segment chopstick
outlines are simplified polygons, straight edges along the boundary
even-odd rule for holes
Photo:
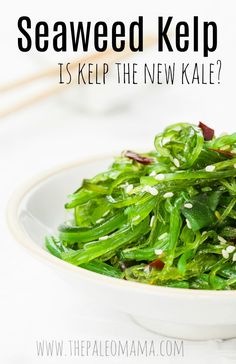
[[[6,92],[19,87],[40,79],[54,76],[58,74],[58,67],[52,67],[50,68],[42,71],[14,81],[3,85],[1,86],[0,84],[0,92]],[[70,69],[74,69],[78,64],[78,62],[84,63],[88,63],[93,61],[96,60],[100,60],[100,58],[104,58],[110,54],[112,49],[108,49],[108,50],[102,53],[93,54],[82,58],[79,60],[77,59],[70,63]]]
[[[70,87],[75,85],[72,81],[70,84],[58,84],[51,86],[49,86],[42,91],[40,91],[31,96],[19,101],[13,105],[0,111],[0,118],[3,118],[17,111],[19,111],[34,104],[47,98],[60,92],[67,90]],[[90,55],[74,60],[70,64],[70,71],[75,70],[78,66],[79,63],[91,63],[96,62],[100,66],[102,61],[110,65],[118,61],[126,58],[132,55],[132,51],[127,47],[126,47],[123,52],[118,53],[110,49],[104,52]],[[33,82],[46,78],[50,78],[59,74],[58,66],[56,67],[52,67],[43,71],[30,75],[26,77],[1,86],[0,87],[0,92],[3,93],[13,90],[19,89]],[[155,36],[148,36],[144,38],[144,49],[155,45],[157,40]],[[97,72],[101,74],[101,70]],[[89,76],[85,74],[85,76]]]

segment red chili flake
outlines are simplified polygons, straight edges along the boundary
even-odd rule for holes
[[[217,149],[211,148],[207,148],[210,150],[214,152],[216,152],[225,156],[229,158],[232,158],[236,156],[236,154],[229,151]]]
[[[124,154],[124,156],[137,162],[142,164],[147,165],[153,163],[153,159],[152,158],[144,157],[134,152],[130,151],[125,151]]]
[[[214,130],[209,127],[203,123],[201,122],[200,121],[198,127],[201,128],[204,138],[205,141],[209,141],[213,139],[214,135]]]
[[[164,267],[165,263],[160,260],[161,259],[156,259],[156,260],[150,263],[149,264],[150,267],[153,268],[157,269],[158,270],[162,270]]]

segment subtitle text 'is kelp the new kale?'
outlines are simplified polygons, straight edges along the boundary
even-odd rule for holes
[[[129,151],[124,152],[115,159],[111,167],[106,171],[97,175],[93,178],[83,180],[82,186],[70,196],[65,208],[73,211],[73,218],[59,226],[57,237],[46,237],[46,248],[54,255],[72,264],[101,274],[122,279],[159,286],[215,290],[232,290],[236,288],[236,134],[215,137],[214,130],[202,123],[197,126],[186,123],[179,123],[168,127],[155,137],[155,150],[144,155]]]

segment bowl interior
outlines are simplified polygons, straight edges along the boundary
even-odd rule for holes
[[[68,200],[67,196],[75,191],[80,186],[83,179],[86,178],[90,178],[96,174],[107,169],[107,167],[112,163],[112,157],[99,160],[86,162],[74,166],[70,166],[50,175],[44,176],[40,182],[31,185],[21,201],[17,212],[18,216],[18,222],[21,228],[35,243],[43,248],[45,236],[49,234],[56,234],[58,225],[67,219],[68,219],[70,212],[64,209],[64,203]]]

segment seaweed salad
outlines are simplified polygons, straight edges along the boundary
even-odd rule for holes
[[[51,236],[46,237],[45,244],[48,251],[57,257],[79,267],[112,277],[159,286],[214,290],[236,290],[236,133],[216,137],[214,130],[200,122],[198,126],[185,123],[178,123],[167,127],[164,131],[156,136],[154,142],[155,149],[148,153],[139,154],[131,151],[126,151],[116,158],[110,168],[90,179],[84,179],[81,186],[69,196],[65,208],[73,213],[71,218],[58,227],[57,237]]]

